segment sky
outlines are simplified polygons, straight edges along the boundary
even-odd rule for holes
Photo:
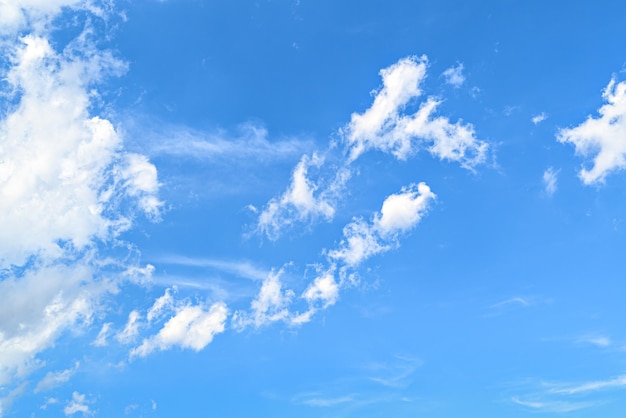
[[[560,4],[534,0],[438,1],[240,0],[0,0],[0,417],[503,417],[622,417],[626,408],[625,253],[626,227],[626,3],[606,0]]]

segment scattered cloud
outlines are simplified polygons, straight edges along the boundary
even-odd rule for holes
[[[339,261],[351,267],[356,266],[366,259],[376,254],[389,250],[395,244],[399,234],[407,232],[417,225],[426,212],[436,196],[425,183],[418,183],[402,189],[401,193],[388,196],[383,203],[381,212],[375,214],[371,222],[367,222],[362,219],[357,219],[345,226],[343,232],[344,238],[340,243],[340,248],[328,252],[329,258]]]
[[[238,311],[234,314],[232,320],[235,328],[242,330],[248,326],[253,324],[256,328],[278,321],[284,321],[290,318],[289,306],[295,295],[292,290],[283,290],[283,286],[280,278],[284,271],[282,269],[278,271],[272,271],[263,282],[258,294],[251,304],[251,312]]]
[[[68,403],[64,409],[64,414],[69,417],[81,412],[83,416],[87,416],[92,415],[93,411],[91,411],[88,405],[91,402],[87,401],[87,400],[85,395],[78,392],[74,391],[72,395],[72,399]]]
[[[129,344],[135,341],[139,334],[140,321],[141,317],[140,313],[136,310],[132,310],[129,315],[127,322],[123,330],[116,334],[115,338],[119,342],[123,344]]]
[[[78,369],[81,364],[77,361],[73,367],[62,371],[56,372],[48,372],[42,380],[38,382],[34,390],[35,393],[48,391],[63,384],[64,383],[68,382]]]
[[[556,170],[552,167],[550,167],[544,171],[543,176],[543,181],[545,193],[549,196],[551,196],[556,192],[557,188],[558,175],[560,170]]]
[[[582,167],[579,176],[583,183],[587,185],[604,182],[607,175],[613,172],[626,168],[626,82],[617,82],[613,78],[604,90],[602,96],[606,103],[598,111],[599,117],[595,118],[590,116],[581,124],[572,128],[562,129],[558,132],[557,140],[562,143],[569,143],[574,145],[576,154],[586,158],[589,157],[593,159],[591,168]]]
[[[354,396],[344,396],[331,398],[329,397],[320,397],[312,396],[312,397],[304,399],[300,402],[306,405],[314,407],[331,407],[351,402],[354,400]]]
[[[171,290],[167,289],[164,296],[158,298],[148,312],[152,321],[161,316],[164,312],[173,311],[173,315],[167,320],[157,334],[144,338],[141,344],[130,351],[130,358],[145,357],[155,351],[162,351],[177,347],[199,351],[211,343],[215,335],[223,332],[225,328],[225,323],[228,316],[228,308],[224,302],[216,302],[209,306],[200,304],[194,305],[188,301],[176,302],[171,296]]]
[[[350,148],[350,157],[352,161],[369,149],[376,149],[393,154],[397,159],[404,160],[425,145],[430,153],[439,159],[459,162],[464,167],[470,169],[486,160],[487,142],[477,140],[472,124],[452,123],[444,116],[432,116],[442,100],[432,97],[428,98],[420,104],[418,111],[410,116],[401,113],[410,102],[421,96],[422,92],[420,86],[426,76],[427,57],[406,57],[380,72],[383,82],[383,87],[377,94],[371,107],[361,114],[356,113],[352,114],[351,121],[343,131]]]
[[[317,154],[311,156],[305,155],[293,171],[291,183],[286,192],[281,197],[270,200],[265,208],[259,216],[258,225],[258,230],[271,239],[277,239],[280,234],[280,231],[291,225],[294,221],[311,221],[319,218],[328,220],[332,219],[335,213],[333,188],[320,189],[320,185],[313,183],[308,177],[308,173],[311,168],[318,168],[323,165],[325,159]]]
[[[531,120],[533,124],[537,125],[542,122],[546,120],[548,117],[549,116],[545,113],[543,112],[539,114],[532,117]]]
[[[110,322],[106,322],[108,323],[104,323],[96,338],[93,342],[92,345],[102,347],[107,345],[108,343],[108,338],[112,332],[112,325],[114,325]]]
[[[465,81],[465,76],[463,75],[463,71],[464,67],[462,63],[458,63],[457,65],[449,68],[444,71],[442,75],[445,77],[446,83],[456,88],[461,87]]]

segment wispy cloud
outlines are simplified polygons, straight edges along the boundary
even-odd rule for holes
[[[626,388],[626,375],[622,375],[611,379],[600,381],[595,381],[572,385],[562,384],[557,387],[550,389],[549,393],[560,394],[565,394],[570,395],[615,388]]]
[[[227,260],[211,258],[205,258],[189,257],[181,255],[171,254],[154,257],[154,262],[159,264],[184,266],[189,267],[210,268],[240,277],[255,280],[264,280],[268,275],[270,270],[264,269],[246,260]]]
[[[559,170],[556,170],[552,167],[550,167],[544,171],[543,176],[543,181],[545,193],[549,196],[551,196],[555,193],[557,189],[557,185]]]
[[[593,402],[582,402],[560,401],[539,401],[523,400],[517,397],[513,397],[511,401],[516,404],[535,410],[543,412],[565,413],[592,407],[597,404]]]
[[[548,115],[546,113],[542,112],[542,113],[536,115],[531,118],[531,122],[536,125],[544,121],[548,118]]]
[[[39,381],[34,390],[35,393],[47,391],[59,386],[69,381],[71,377],[75,374],[81,364],[77,361],[73,367],[62,371],[56,372],[49,372],[45,375],[43,379]]]
[[[265,127],[252,123],[242,124],[236,133],[218,129],[214,132],[205,132],[185,126],[169,125],[157,121],[147,122],[141,118],[137,121],[128,121],[129,129],[141,129],[141,136],[145,142],[141,146],[153,157],[168,157],[187,158],[199,161],[232,163],[237,162],[244,164],[267,164],[286,159],[291,160],[312,149],[315,143],[310,139],[294,137],[271,140]],[[142,127],[133,128],[136,123]]]
[[[462,63],[458,63],[457,65],[449,68],[444,71],[442,75],[445,77],[446,83],[456,88],[461,87],[465,81],[465,77],[463,73],[464,67]]]

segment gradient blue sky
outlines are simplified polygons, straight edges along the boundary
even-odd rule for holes
[[[612,1],[554,3],[510,0],[473,2],[282,0],[233,1],[185,0],[0,0],[0,417],[495,417],[622,417],[626,410],[625,253],[626,175],[626,3]]]

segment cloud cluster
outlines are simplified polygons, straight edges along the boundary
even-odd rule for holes
[[[361,219],[356,219],[345,227],[343,231],[344,238],[340,244],[340,248],[327,253],[332,260],[340,261],[347,266],[354,267],[373,255],[389,250],[396,241],[398,234],[406,232],[413,228],[422,218],[436,196],[424,182],[401,189],[401,193],[388,196],[383,203],[380,213],[375,214],[372,221],[368,223]]]
[[[402,59],[381,71],[382,87],[376,92],[371,106],[362,113],[352,113],[350,122],[339,131],[343,146],[344,160],[332,167],[325,166],[324,175],[311,176],[309,170],[312,166],[321,172],[326,160],[317,154],[305,155],[293,171],[291,183],[282,196],[270,200],[258,217],[257,230],[273,240],[278,239],[282,232],[297,223],[310,223],[318,220],[331,221],[349,180],[353,175],[355,161],[364,153],[370,150],[376,150],[391,154],[399,160],[405,160],[423,148],[438,159],[456,162],[469,171],[486,161],[488,143],[477,138],[473,125],[459,121],[452,123],[446,116],[436,116],[436,110],[443,100],[431,96],[422,101],[414,113],[407,113],[407,109],[413,106],[422,95],[422,84],[427,75],[428,61],[426,56],[417,57],[413,56]],[[444,73],[448,82],[458,86],[463,82],[462,63]],[[335,144],[331,144],[328,154],[335,150]]]
[[[125,278],[126,262],[104,257],[107,247],[132,226],[134,217],[142,212],[151,220],[159,219],[162,203],[158,197],[157,170],[144,155],[125,151],[122,136],[110,121],[94,113],[94,99],[97,95],[97,87],[109,77],[122,75],[127,66],[111,52],[96,46],[94,30],[88,22],[80,34],[60,50],[51,41],[55,28],[49,23],[65,9],[86,10],[93,16],[101,16],[106,5],[99,9],[97,1],[42,0],[0,1],[0,48],[2,52],[1,72],[4,81],[2,94],[8,106],[0,117],[0,270],[0,293],[5,301],[0,308],[0,395],[43,364],[38,355],[52,346],[63,333],[72,328],[90,325],[103,295],[116,290],[117,282]],[[68,376],[48,375],[41,383],[40,391]]]
[[[576,154],[592,158],[591,168],[583,167],[579,173],[582,182],[587,185],[604,182],[606,176],[612,172],[626,168],[626,82],[617,82],[613,78],[604,90],[602,96],[606,102],[598,111],[599,117],[595,118],[590,116],[581,124],[573,128],[561,129],[558,134],[557,140],[562,143],[569,143],[574,145]]]

